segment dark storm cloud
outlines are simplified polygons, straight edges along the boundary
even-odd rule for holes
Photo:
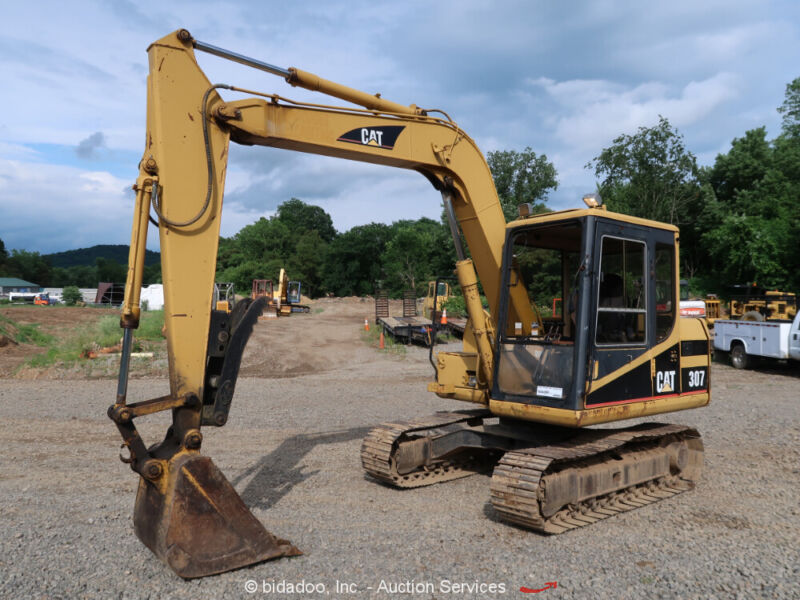
[[[98,149],[105,147],[105,137],[103,133],[98,131],[79,142],[75,150],[76,153],[80,158],[87,159],[95,158]]]

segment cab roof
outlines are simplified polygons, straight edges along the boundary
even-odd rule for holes
[[[551,223],[571,219],[578,219],[592,216],[626,223],[676,232],[680,231],[677,226],[665,223],[614,212],[599,207],[597,208],[571,209],[535,214],[530,216],[517,219],[508,223],[506,229],[512,229],[524,225]]]

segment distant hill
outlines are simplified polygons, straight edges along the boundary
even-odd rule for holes
[[[129,245],[97,245],[92,247],[66,251],[44,255],[44,258],[48,259],[53,267],[67,268],[74,266],[95,266],[97,257],[112,260],[123,265],[127,265],[129,252]],[[158,263],[160,259],[160,253],[146,250],[145,261],[146,266]]]

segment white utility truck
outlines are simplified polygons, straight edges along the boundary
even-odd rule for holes
[[[752,364],[753,357],[763,357],[775,359],[791,359],[800,361],[800,313],[791,321],[785,320],[775,321],[716,320],[715,325],[714,347],[719,351],[730,352],[731,362],[735,368],[743,369]]]

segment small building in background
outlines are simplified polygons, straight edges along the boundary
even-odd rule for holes
[[[93,303],[100,305],[121,306],[124,301],[124,296],[125,284],[108,282],[100,282],[98,285],[96,296]]]
[[[44,287],[43,293],[48,295],[52,303],[63,303],[63,288]]]
[[[82,301],[87,304],[93,304],[96,298],[98,290],[97,288],[78,288],[82,296]]]
[[[151,284],[143,288],[142,286],[140,300],[141,306],[143,310],[162,310],[164,305],[164,299],[163,284]]]
[[[33,295],[42,292],[42,287],[36,284],[18,278],[10,277],[0,277],[0,297],[7,298],[9,293],[13,292],[18,293],[29,294]]]

